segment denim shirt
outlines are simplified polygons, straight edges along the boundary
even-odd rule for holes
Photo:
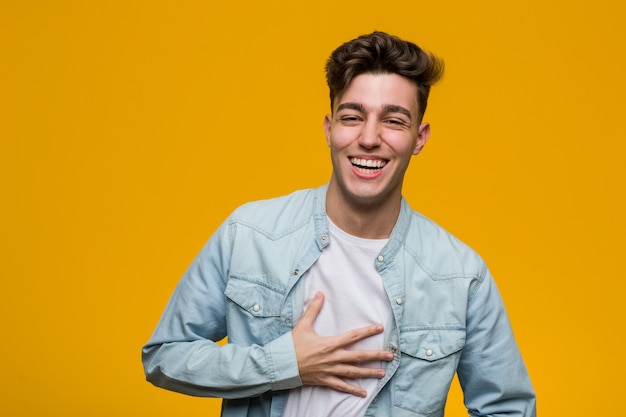
[[[233,212],[208,241],[177,286],[150,340],[143,348],[143,362],[147,379],[156,386],[191,395],[223,398],[222,415],[226,417],[280,417],[290,388],[302,386],[291,331],[303,312],[303,277],[329,244],[328,222],[325,210],[326,186],[315,189],[298,191],[288,196],[246,204]],[[381,277],[392,308],[391,320],[385,329],[385,348],[393,352],[396,358],[385,364],[386,376],[379,381],[377,393],[364,415],[399,417],[442,416],[451,381],[457,371],[464,394],[464,402],[471,416],[535,416],[535,395],[515,340],[498,290],[485,264],[476,253],[431,221],[412,210],[403,198],[399,216],[388,242],[373,261]],[[229,343],[215,343],[226,337]]]

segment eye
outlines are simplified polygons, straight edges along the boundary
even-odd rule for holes
[[[410,125],[405,121],[400,119],[395,118],[385,119],[384,123],[391,125],[395,127],[399,127],[401,126],[406,127]]]
[[[353,115],[342,115],[337,119],[342,122],[348,124],[352,124],[357,123],[362,120],[359,116]]]

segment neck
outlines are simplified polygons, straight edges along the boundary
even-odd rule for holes
[[[389,237],[399,215],[401,206],[401,195],[391,196],[383,199],[379,202],[365,203],[360,202],[347,198],[334,187],[330,186],[327,192],[326,205],[326,210],[327,214],[334,224],[347,233],[363,238],[374,239],[384,239]]]

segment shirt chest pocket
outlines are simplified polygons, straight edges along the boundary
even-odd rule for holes
[[[393,401],[394,405],[413,412],[418,415],[431,416],[442,416],[446,398],[459,361],[461,351],[465,342],[465,330],[461,328],[454,328],[433,328],[402,331],[400,337],[400,344],[401,358],[399,367],[393,378]]]
[[[224,293],[229,301],[227,306],[228,324],[228,335],[239,335],[238,339],[246,339],[246,343],[254,343],[263,345],[276,338],[279,333],[281,310],[284,300],[284,292],[267,284],[259,279],[230,277],[225,289]]]

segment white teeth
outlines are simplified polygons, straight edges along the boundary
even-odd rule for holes
[[[354,165],[358,167],[367,168],[374,168],[379,169],[385,166],[386,165],[386,161],[382,160],[361,159],[355,157],[351,158],[350,157],[350,162]]]

